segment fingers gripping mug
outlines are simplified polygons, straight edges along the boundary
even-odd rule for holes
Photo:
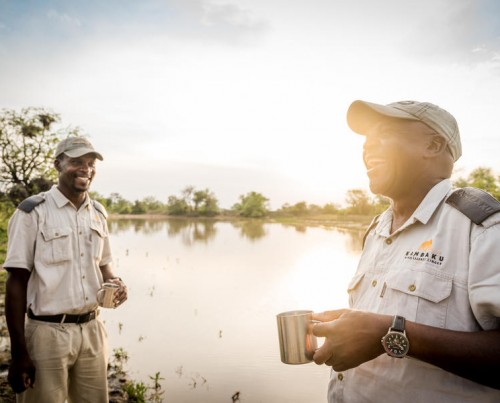
[[[103,283],[102,287],[98,290],[97,295],[97,300],[100,306],[106,308],[114,308],[115,306],[114,301],[114,297],[115,293],[120,287],[119,285],[112,283]]]
[[[281,362],[288,364],[302,364],[311,362],[314,354],[317,348],[317,339],[312,333],[311,328],[312,322],[312,315],[313,311],[305,310],[284,312],[277,315],[277,319],[280,347]]]

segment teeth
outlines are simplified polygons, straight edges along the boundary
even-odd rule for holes
[[[367,167],[372,168],[375,166],[377,166],[385,163],[385,159],[379,158],[368,158],[365,160]]]

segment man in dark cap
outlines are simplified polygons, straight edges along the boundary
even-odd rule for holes
[[[329,402],[395,402],[410,401],[433,402],[500,402],[500,237],[500,203],[487,193],[473,188],[453,190],[450,179],[454,163],[462,154],[459,129],[453,116],[433,103],[406,101],[382,105],[356,100],[348,109],[347,120],[351,130],[365,136],[363,156],[372,193],[387,196],[391,202],[390,208],[374,220],[366,235],[364,247],[357,271],[348,288],[350,308],[314,314],[314,319],[322,322],[314,326],[313,331],[317,336],[326,337],[324,345],[315,353],[314,362],[332,366],[328,395]]]
[[[47,192],[30,197],[21,203],[9,221],[7,256],[3,266],[8,272],[6,288],[6,318],[10,335],[12,356],[8,379],[20,402],[76,402],[103,403],[109,400],[107,388],[107,367],[108,353],[106,332],[98,316],[97,292],[105,281],[119,286],[114,296],[114,305],[118,306],[127,299],[127,289],[123,282],[113,274],[106,213],[103,206],[89,198],[88,191],[96,172],[96,159],[104,159],[85,137],[70,137],[57,144],[54,165],[58,173],[58,183]]]

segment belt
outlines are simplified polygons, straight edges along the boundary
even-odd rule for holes
[[[56,323],[85,323],[90,321],[96,318],[98,314],[97,310],[82,314],[68,314],[48,315],[44,315],[36,316],[29,308],[28,313],[28,317],[35,320]]]

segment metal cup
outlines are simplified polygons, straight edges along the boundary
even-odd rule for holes
[[[312,315],[313,311],[307,310],[295,310],[281,313],[277,315],[277,321],[280,347],[281,361],[286,364],[303,364],[311,362],[314,354],[317,348],[317,338],[311,333]]]
[[[114,308],[115,306],[114,301],[114,297],[115,291],[121,287],[119,285],[112,283],[103,283],[102,288],[98,290],[97,295],[97,300],[100,306],[106,308]]]

